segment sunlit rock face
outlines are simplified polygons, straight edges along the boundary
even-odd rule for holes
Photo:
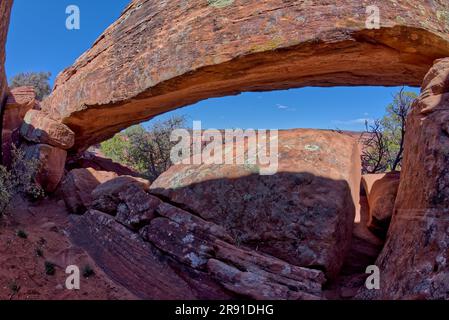
[[[421,94],[414,104],[412,113],[408,116],[403,167],[398,194],[386,244],[377,262],[381,270],[381,289],[365,292],[361,295],[366,298],[395,299],[449,299],[449,293],[449,132],[448,128],[449,118],[449,58],[437,61],[424,80]]]
[[[9,90],[7,98],[5,99],[6,103],[3,108],[2,131],[2,163],[7,166],[11,164],[12,158],[12,144],[18,145],[20,140],[20,130],[25,114],[32,109],[38,107],[38,103],[35,96],[34,88],[30,87],[20,87]]]
[[[5,60],[5,46],[8,30],[9,23],[10,13],[12,6],[13,0],[2,0],[0,3],[0,104],[3,103],[6,96],[7,83],[4,66]]]
[[[100,36],[91,49],[80,57],[77,62],[59,75],[54,92],[44,103],[44,109],[51,117],[69,126],[76,134],[75,150],[81,150],[93,144],[104,140],[124,128],[162,113],[209,97],[235,94],[244,91],[268,90],[307,86],[363,85],[419,85],[435,59],[449,56],[449,4],[446,0],[426,1],[407,0],[401,1],[379,1],[376,8],[369,8],[361,1],[346,0],[332,1],[287,1],[283,0],[261,1],[256,0],[214,1],[199,0],[185,1],[151,1],[135,0],[128,6],[119,19]],[[372,23],[377,9],[380,15],[379,29]]]

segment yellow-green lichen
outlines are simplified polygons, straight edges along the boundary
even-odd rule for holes
[[[260,52],[271,51],[277,49],[282,45],[283,41],[284,40],[280,37],[276,37],[262,44],[252,47],[251,51],[254,53]]]
[[[218,8],[223,8],[233,4],[234,0],[208,0],[208,4],[213,7]]]
[[[398,16],[396,17],[396,21],[398,24],[402,24],[401,25],[406,23],[406,19],[400,16]]]
[[[442,22],[446,24],[449,24],[449,11],[444,10],[440,10],[436,13],[438,21]]]

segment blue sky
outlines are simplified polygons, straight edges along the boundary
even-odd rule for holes
[[[382,116],[387,105],[399,88],[373,87],[338,87],[334,88],[307,88],[259,93],[244,93],[237,96],[209,99],[158,117],[157,119],[164,119],[174,114],[185,114],[190,121],[201,120],[204,128],[277,128],[281,129],[296,128],[314,128],[352,130],[363,130],[365,119],[374,119]],[[13,10],[7,45],[7,58],[6,67],[8,78],[20,72],[33,71],[52,71],[52,83],[58,73],[73,63],[82,53],[86,51],[104,30],[117,19],[130,0],[15,0]],[[81,10],[81,29],[69,31],[65,28],[66,6],[76,4]],[[408,88],[413,91],[418,92],[418,88]]]

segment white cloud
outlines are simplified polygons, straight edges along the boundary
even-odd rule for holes
[[[372,124],[374,123],[374,119],[366,118],[357,118],[359,119],[345,120],[335,120],[331,121],[335,124],[340,125],[365,125],[366,122],[368,122],[368,124]]]
[[[294,111],[296,111],[296,108],[293,108],[285,105],[279,104],[276,105],[279,110]]]

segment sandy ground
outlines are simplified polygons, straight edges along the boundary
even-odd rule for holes
[[[108,278],[95,264],[85,252],[71,244],[65,231],[70,222],[63,203],[48,199],[35,204],[28,204],[17,198],[12,204],[9,212],[0,218],[0,299],[5,300],[99,300],[136,299],[128,291]],[[80,290],[67,290],[65,284],[68,274],[64,273],[68,265],[77,265],[81,272]],[[55,275],[46,275],[46,262],[54,264]],[[96,273],[88,277],[82,276],[87,265]]]

